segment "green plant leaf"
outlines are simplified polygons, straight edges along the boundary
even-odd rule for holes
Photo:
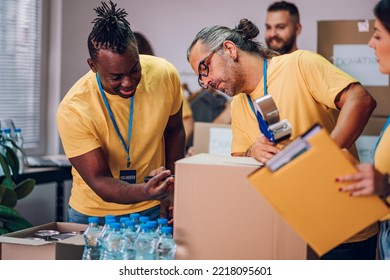
[[[18,218],[8,219],[0,219],[1,220],[3,224],[3,228],[11,232],[17,231],[32,227],[33,225],[28,221],[22,217]]]
[[[6,192],[5,187],[0,187],[0,204],[2,204],[2,200],[5,194],[5,190]]]
[[[14,189],[16,186],[14,182],[13,182],[11,178],[4,178],[2,182],[0,183],[6,187],[8,187],[10,189]]]
[[[22,218],[22,217],[19,213],[19,212],[14,209],[7,207],[3,205],[0,205],[0,220],[5,219],[15,219]]]
[[[15,191],[15,190],[9,188],[1,184],[0,185],[0,193],[2,193],[2,196],[0,202],[1,205],[12,208],[15,207],[18,199],[17,194]]]
[[[1,153],[0,154],[0,164],[4,173],[5,177],[11,179],[11,175],[10,170],[6,157]],[[0,148],[6,149],[4,144],[0,144]]]
[[[2,235],[8,233],[9,231],[4,228],[1,228],[0,226],[0,235]]]
[[[6,151],[5,153],[7,162],[12,172],[12,178],[15,180],[17,178],[19,171],[19,161],[17,156],[14,150],[11,148],[7,146],[4,147]],[[7,140],[12,142],[15,143],[12,140]]]
[[[18,199],[24,198],[32,192],[35,186],[35,180],[30,178],[29,178],[17,184],[14,190],[16,192],[17,198]]]

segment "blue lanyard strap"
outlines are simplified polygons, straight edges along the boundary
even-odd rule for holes
[[[268,59],[264,58],[263,65],[263,86],[264,96],[267,95],[267,60]]]
[[[129,168],[131,163],[130,158],[130,142],[132,134],[133,115],[134,107],[134,97],[133,95],[130,99],[130,111],[129,115],[128,134],[128,141],[127,146],[122,135],[120,132],[114,116],[103,89],[98,73],[96,73],[96,77],[99,88],[105,105],[108,111],[111,120],[113,124],[117,134],[118,135],[127,154],[127,159],[126,157],[127,165],[126,163],[127,168]]]
[[[261,115],[261,113],[255,110],[253,103],[249,95],[247,95],[248,102],[250,106],[256,117],[257,121],[259,125],[259,128],[263,135],[267,137],[268,140],[275,143],[274,135],[272,131],[270,130],[268,125]],[[263,68],[263,77],[264,85],[263,83],[264,92],[264,96],[267,95],[267,61],[264,57]]]
[[[380,134],[376,143],[375,149],[375,151],[385,131],[390,124],[390,116],[389,116]]]

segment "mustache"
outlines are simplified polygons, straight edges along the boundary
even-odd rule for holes
[[[272,36],[274,37],[270,37],[267,41],[269,42],[275,40],[277,42],[283,42],[283,39],[277,36]]]

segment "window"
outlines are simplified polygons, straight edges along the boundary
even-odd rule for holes
[[[43,39],[42,22],[42,0],[15,0],[11,1],[0,1],[0,109],[1,129],[10,125],[3,120],[10,119],[14,122],[15,126],[22,129],[25,144],[25,148],[29,151],[43,150],[45,139],[41,139],[41,135],[46,135],[44,122],[45,112],[46,112],[44,95],[45,91],[42,86],[43,69],[42,52],[42,37]]]

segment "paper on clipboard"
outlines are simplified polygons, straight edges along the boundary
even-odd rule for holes
[[[354,235],[377,221],[390,211],[380,198],[376,196],[350,197],[348,193],[339,192],[338,189],[344,184],[335,182],[335,178],[340,175],[356,172],[354,165],[350,162],[341,150],[330,137],[326,131],[317,125],[295,141],[303,143],[307,142],[307,146],[296,153],[289,154],[288,146],[270,161],[266,163],[266,167],[260,168],[248,176],[250,183],[260,194],[264,196],[293,229],[321,256]]]

